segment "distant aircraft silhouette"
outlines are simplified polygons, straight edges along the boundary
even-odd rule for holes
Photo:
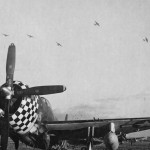
[[[6,37],[10,35],[7,34],[3,34],[2,32],[2,35]]]
[[[94,25],[96,26],[100,26],[100,25],[96,20]]]
[[[28,37],[30,38],[34,38],[34,36],[32,35],[27,34]]]
[[[56,42],[57,44],[57,46],[61,46],[62,48],[62,45],[60,43]]]
[[[148,43],[148,38],[146,37],[142,40]]]

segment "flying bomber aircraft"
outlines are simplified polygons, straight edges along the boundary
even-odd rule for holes
[[[94,25],[96,26],[100,26],[100,25],[96,20]]]
[[[60,43],[56,42],[57,46],[61,46],[62,48],[62,45]]]
[[[2,35],[6,37],[10,35],[2,33]]]
[[[146,37],[142,40],[148,43],[148,38]]]
[[[27,34],[28,37],[30,38],[34,38],[34,36],[32,35]]]
[[[77,140],[81,141],[86,140],[87,149],[92,149],[94,143],[93,140],[95,138],[103,138],[107,149],[112,150],[117,150],[119,146],[118,135],[124,136],[128,133],[135,132],[138,130],[143,130],[150,129],[150,117],[140,118],[125,118],[115,119],[81,120],[70,120],[69,122],[67,115],[65,121],[58,121],[53,112],[48,100],[40,96],[41,95],[51,94],[63,92],[66,90],[66,87],[62,85],[42,86],[32,87],[30,88],[25,84],[20,81],[14,81],[13,77],[15,68],[15,57],[16,49],[14,44],[11,44],[8,49],[7,59],[6,64],[6,82],[0,88],[0,101],[6,101],[6,105],[2,108],[5,112],[4,116],[7,120],[7,128],[3,128],[6,134],[5,139],[7,142],[8,138],[8,132],[10,137],[15,143],[15,148],[18,149],[19,144],[19,140],[28,145],[35,148],[46,149],[51,149],[53,145],[59,144],[64,140],[72,142]],[[6,146],[9,143],[1,143]],[[2,147],[3,150],[5,149]]]

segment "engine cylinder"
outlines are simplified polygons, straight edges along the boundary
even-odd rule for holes
[[[104,140],[105,145],[107,149],[112,150],[117,150],[119,146],[118,138],[116,134],[112,132],[109,132],[109,133],[105,135]]]

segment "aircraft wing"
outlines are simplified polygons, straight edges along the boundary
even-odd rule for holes
[[[110,130],[110,125],[112,122],[115,126],[115,130],[116,134],[123,133],[125,134],[138,131],[150,129],[150,117],[146,117],[148,118],[130,118],[112,119],[93,120],[84,120],[66,121],[62,121],[46,122],[44,123],[48,131],[48,133],[55,135],[60,138],[63,139],[77,139],[75,138],[82,139],[87,138],[88,134],[88,127],[93,127],[94,129],[94,136],[95,138],[104,137]]]

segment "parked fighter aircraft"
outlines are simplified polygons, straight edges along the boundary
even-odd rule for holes
[[[93,145],[93,138],[100,138],[102,137],[107,148],[111,150],[117,150],[119,145],[118,138],[119,133],[125,134],[139,130],[145,130],[150,128],[150,125],[147,124],[150,123],[150,117],[144,118],[126,118],[116,119],[82,120],[74,120],[70,121],[66,119],[65,121],[58,121],[54,115],[48,100],[38,95],[42,95],[58,93],[62,92],[66,90],[65,86],[61,85],[45,86],[41,86],[29,88],[28,86],[19,81],[13,81],[14,72],[15,66],[15,45],[11,44],[8,49],[7,61],[6,66],[6,83],[0,87],[0,101],[4,100],[3,101],[7,104],[1,107],[5,112],[4,117],[7,121],[8,124],[6,129],[6,142],[8,138],[8,131],[10,136],[14,141],[17,150],[19,144],[19,140],[28,145],[32,147],[43,149],[50,149],[53,145],[58,144],[63,140],[71,141],[76,140],[86,140],[88,150],[91,149]],[[3,143],[3,145],[7,146],[7,143]]]

